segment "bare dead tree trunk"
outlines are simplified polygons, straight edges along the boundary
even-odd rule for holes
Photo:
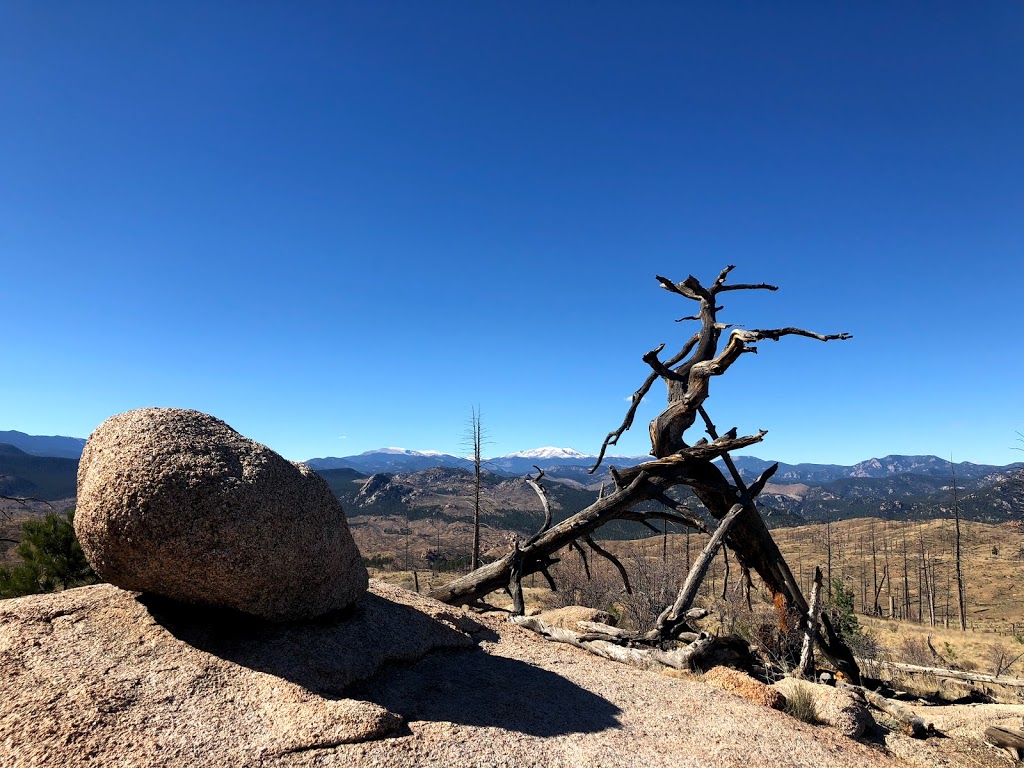
[[[876,616],[882,616],[882,610],[879,602],[879,598],[887,573],[883,573],[882,582],[879,582],[878,575],[877,552],[874,521],[872,521],[870,528],[873,575],[873,587],[874,591],[873,602],[873,614]]]
[[[955,469],[951,458],[950,462],[951,466],[954,517],[955,523],[955,567],[958,595],[959,621],[961,631],[966,631],[967,627],[966,616],[966,604],[961,554],[961,529]]]
[[[901,525],[903,556],[903,618],[908,620],[912,619],[911,610],[911,599],[909,587],[908,556],[906,534],[906,522]]]
[[[820,597],[822,582],[822,575],[820,567],[816,567],[809,608],[807,622],[801,654],[797,670],[798,676],[806,678],[813,677],[814,668],[813,655],[814,646],[818,639],[818,625],[820,609]]]
[[[723,557],[723,566],[724,570],[723,575],[723,582],[721,594],[721,599],[726,600],[728,596],[728,591],[730,572],[730,565],[727,547],[722,549]]]
[[[682,628],[686,613],[689,609],[707,570],[718,551],[724,543],[729,530],[743,511],[747,500],[756,496],[779,466],[775,464],[763,473],[747,492],[747,496],[734,505],[723,519],[692,567],[674,603],[663,612],[659,617],[649,639],[653,641],[661,641],[672,638]]]
[[[826,532],[827,576],[828,592],[830,604],[832,599],[833,593],[832,555],[833,557],[832,544],[832,538],[831,517],[826,510]]]
[[[464,438],[465,445],[470,449],[474,468],[474,498],[473,531],[471,562],[471,570],[476,570],[480,565],[480,523],[481,501],[481,474],[482,448],[485,437],[482,425],[480,408],[474,406],[471,411],[471,417]]]
[[[708,287],[691,276],[679,284],[658,275],[657,279],[665,290],[700,305],[697,313],[683,320],[697,320],[701,327],[672,358],[661,360],[664,343],[642,356],[652,372],[634,394],[622,424],[605,438],[592,472],[602,463],[606,451],[631,426],[640,403],[658,378],[665,382],[668,392],[668,406],[649,424],[653,461],[621,471],[610,468],[616,490],[560,524],[544,528],[505,556],[435,590],[431,596],[450,603],[465,603],[538,571],[550,579],[547,570],[559,550],[581,539],[592,545],[592,533],[611,520],[636,520],[649,526],[652,519],[668,520],[691,529],[706,530],[702,520],[666,496],[667,491],[677,485],[688,485],[714,518],[723,522],[740,503],[730,528],[721,534],[742,568],[756,571],[774,595],[781,595],[787,605],[804,615],[809,609],[797,582],[755,507],[755,497],[762,487],[745,486],[730,457],[730,452],[761,441],[765,433],[738,438],[735,427],[719,438],[703,407],[709,395],[711,378],[724,374],[743,354],[758,351],[754,344],[793,335],[824,341],[849,339],[849,333],[824,335],[793,327],[770,329],[732,329],[722,349],[718,349],[722,331],[730,327],[717,321],[721,293],[739,290],[778,290],[767,284],[726,284],[732,266],[726,267]],[[823,615],[822,652],[853,680],[859,680],[859,671],[851,653]],[[688,445],[684,435],[700,415],[704,418],[710,438]],[[663,508],[656,511],[636,510],[638,503],[649,500],[661,501]],[[710,462],[721,457],[733,482]]]

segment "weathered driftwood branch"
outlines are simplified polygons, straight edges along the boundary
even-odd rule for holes
[[[717,638],[704,634],[700,635],[687,645],[673,650],[665,651],[655,648],[632,647],[615,642],[614,636],[609,639],[592,639],[589,634],[552,626],[535,617],[513,616],[509,619],[517,625],[535,632],[554,642],[565,643],[608,659],[647,669],[663,666],[681,670],[690,670],[716,646]],[[607,633],[599,632],[594,634],[599,635]]]
[[[762,441],[767,431],[762,429],[758,434],[729,439],[725,437],[711,442],[682,447],[678,452],[632,467],[616,471],[622,483],[628,483],[641,472],[651,476],[673,476],[677,484],[682,484],[694,487],[701,482],[687,472],[678,472],[681,468],[703,462],[710,462],[732,451],[751,446]]]
[[[859,686],[851,686],[861,691],[869,704],[876,709],[890,716],[906,728],[908,734],[915,738],[925,738],[936,733],[934,725],[925,721],[912,710],[890,699],[884,697],[877,693]]]
[[[1022,752],[1024,749],[1024,731],[1017,729],[1001,726],[991,726],[985,729],[984,734],[985,739],[991,744],[1007,751],[1014,760],[1020,760]]]
[[[631,595],[633,592],[626,569],[615,555],[599,546],[589,534],[582,538],[595,553],[611,562],[618,571],[623,582],[626,593]]]
[[[619,427],[608,434],[603,442],[594,465],[589,471],[590,475],[594,473],[601,464],[609,446],[616,445],[618,440],[632,425],[638,407],[652,386],[659,378],[658,373],[651,373],[641,386],[632,394],[630,406],[622,423]],[[699,334],[694,334],[678,353],[664,364],[668,366],[677,364],[687,356],[700,339]],[[663,348],[663,344],[659,349]]]
[[[1024,679],[1004,677],[997,677],[985,674],[944,668],[920,666],[899,662],[895,662],[872,659],[859,659],[859,664],[866,669],[873,670],[890,669],[905,673],[929,675],[935,677],[958,680],[968,682],[975,682],[1019,688],[1024,688]],[[869,675],[873,677],[878,675]]]
[[[499,559],[435,589],[430,596],[440,601],[458,605],[467,603],[508,585],[514,562],[518,567],[519,579],[539,571],[550,563],[550,556],[571,542],[589,535],[602,525],[619,516],[647,498],[649,480],[642,472],[628,485],[600,499],[582,511],[544,531],[539,537],[520,548],[515,548]]]
[[[807,622],[800,659],[796,671],[797,675],[804,678],[813,678],[814,666],[813,653],[815,645],[818,641],[818,627],[820,607],[820,596],[822,584],[822,575],[821,568],[816,566],[811,594],[809,610],[807,616]]]
[[[545,487],[540,482],[545,476],[544,471],[538,466],[534,464],[534,468],[538,471],[538,478],[533,478],[527,475],[526,480],[536,493],[541,502],[544,515],[544,522],[538,532],[528,540],[528,544],[533,542],[552,526],[552,516],[549,501]]]

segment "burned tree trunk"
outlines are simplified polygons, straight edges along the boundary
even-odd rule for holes
[[[593,544],[592,535],[611,520],[636,520],[649,526],[652,519],[672,521],[689,529],[708,530],[702,520],[666,495],[670,488],[688,485],[714,518],[724,523],[718,529],[743,571],[756,571],[774,595],[782,595],[787,606],[805,617],[809,609],[797,582],[755,507],[755,500],[768,478],[764,476],[748,488],[730,458],[730,452],[762,441],[765,431],[739,438],[734,428],[720,437],[704,408],[712,378],[724,374],[744,353],[757,353],[756,343],[795,335],[823,341],[849,339],[849,333],[823,335],[793,327],[752,330],[732,329],[722,349],[718,349],[722,332],[731,327],[717,321],[721,293],[743,290],[778,290],[769,284],[726,284],[732,266],[726,267],[708,287],[692,276],[677,284],[659,275],[656,280],[669,292],[699,304],[698,313],[680,320],[698,321],[701,327],[672,358],[661,360],[664,343],[642,357],[652,372],[634,394],[622,424],[605,437],[592,473],[601,465],[606,452],[632,425],[640,403],[658,378],[665,382],[668,392],[668,406],[649,424],[653,461],[621,471],[610,468],[616,490],[558,525],[544,527],[520,547],[515,547],[505,556],[433,591],[432,597],[450,603],[468,603],[497,589],[508,588],[514,593],[522,577],[539,571],[547,576],[558,550],[585,541],[597,554],[612,557]],[[859,672],[853,655],[822,616],[821,652],[852,680],[859,681]],[[712,441],[703,438],[688,445],[685,435],[700,416]],[[656,634],[660,642],[682,627],[673,620],[667,620]],[[662,503],[664,508],[637,510],[637,505],[652,499]],[[721,458],[732,482],[711,462]],[[673,616],[672,606],[662,615]],[[514,608],[522,612],[518,599]]]
[[[807,626],[799,662],[796,672],[798,676],[806,678],[813,677],[814,668],[813,663],[813,653],[814,645],[818,642],[818,626],[820,614],[820,596],[822,584],[822,573],[820,567],[816,567],[814,577],[809,609],[807,617]]]

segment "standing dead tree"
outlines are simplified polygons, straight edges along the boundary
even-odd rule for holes
[[[664,343],[641,357],[652,371],[634,394],[622,424],[605,437],[592,473],[602,464],[606,451],[631,427],[640,403],[660,378],[668,390],[668,405],[650,424],[652,461],[619,471],[610,466],[614,489],[580,512],[553,526],[548,515],[542,528],[522,545],[517,541],[505,556],[435,590],[430,596],[451,604],[465,604],[502,588],[521,595],[521,578],[539,571],[553,584],[549,571],[561,549],[585,543],[595,554],[611,560],[620,571],[624,570],[613,555],[596,546],[592,537],[600,527],[614,520],[633,520],[653,528],[652,520],[668,521],[712,535],[712,529],[695,513],[669,496],[671,488],[688,486],[720,525],[716,537],[730,547],[742,570],[756,572],[785,608],[806,617],[809,607],[795,578],[757,511],[754,501],[777,467],[773,466],[748,486],[730,457],[730,452],[761,442],[766,432],[739,437],[736,427],[720,435],[704,407],[713,377],[722,375],[744,354],[758,352],[757,342],[799,335],[821,341],[850,339],[847,333],[824,335],[794,327],[747,330],[718,322],[720,296],[730,291],[777,290],[776,286],[765,284],[727,284],[731,264],[707,287],[692,275],[678,283],[657,275],[658,283],[672,294],[699,305],[696,313],[679,320],[699,322],[700,327],[673,357],[661,360]],[[618,642],[653,645],[672,641],[688,630],[681,607],[693,598],[681,593],[674,605],[667,608],[653,631]],[[820,640],[822,654],[854,681],[860,678],[853,655],[823,615]],[[700,417],[708,435],[688,444],[684,435]],[[712,462],[720,458],[728,471],[729,478]],[[656,508],[637,506],[650,500],[661,503]],[[691,573],[685,593],[700,576]],[[701,558],[694,567],[707,567]],[[521,600],[515,600],[515,608],[521,611]],[[731,329],[723,345],[722,333]]]

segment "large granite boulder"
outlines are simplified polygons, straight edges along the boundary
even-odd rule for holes
[[[367,588],[368,577],[338,501],[324,480],[306,466],[292,463],[266,447],[243,436],[218,419],[196,411],[146,407],[106,419],[89,438],[80,461],[75,529],[88,559],[101,578],[124,589],[157,594],[185,602],[225,606],[271,620],[292,620],[313,618],[351,605]]]

